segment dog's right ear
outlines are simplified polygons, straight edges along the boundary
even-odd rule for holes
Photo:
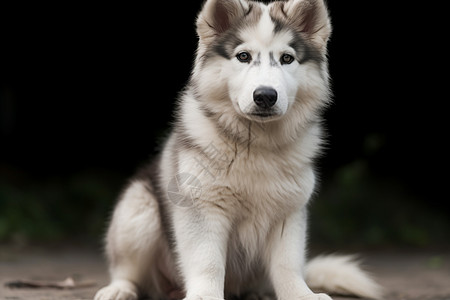
[[[249,9],[249,3],[245,0],[206,0],[201,11],[200,12],[197,19],[197,32],[201,40],[207,43],[211,39],[224,33],[238,20],[245,16],[246,13]]]

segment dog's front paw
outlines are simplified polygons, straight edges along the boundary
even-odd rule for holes
[[[125,282],[114,282],[109,285],[99,290],[95,295],[94,300],[137,300],[138,298],[137,292],[135,287],[131,283]]]
[[[313,294],[301,297],[300,300],[332,300],[332,298],[325,294],[321,293],[319,294]]]

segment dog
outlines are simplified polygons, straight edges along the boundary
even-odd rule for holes
[[[359,266],[351,256],[325,256],[305,262],[307,210],[308,202],[315,189],[314,161],[320,152],[322,143],[321,114],[330,102],[330,89],[327,58],[327,43],[332,30],[327,7],[323,0],[290,0],[265,3],[246,0],[205,0],[197,19],[196,28],[199,39],[193,72],[177,103],[176,120],[159,156],[150,164],[142,168],[130,181],[117,203],[106,237],[106,253],[109,260],[111,283],[97,292],[94,300],[134,300],[144,296],[154,299],[183,299],[187,300],[236,299],[330,300],[329,295],[311,290],[373,298],[381,297],[380,288]]]

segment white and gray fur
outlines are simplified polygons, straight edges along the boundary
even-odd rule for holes
[[[158,159],[150,166],[144,167],[130,182],[116,206],[106,239],[106,250],[110,265],[111,283],[96,294],[95,300],[115,300],[136,299],[143,294],[155,299],[275,299],[291,300],[331,299],[326,294],[313,294],[310,288],[373,298],[380,297],[380,288],[349,257],[323,257],[305,265],[306,208],[315,186],[314,161],[321,146],[321,112],[330,100],[326,45],[332,29],[324,0],[294,0],[263,3],[244,0],[206,0],[197,20],[199,42],[194,69],[188,85],[179,99],[176,123]]]

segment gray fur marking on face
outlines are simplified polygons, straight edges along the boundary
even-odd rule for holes
[[[229,29],[222,33],[218,34],[214,41],[209,45],[207,50],[202,58],[203,65],[207,59],[218,56],[222,57],[226,59],[232,59],[233,57],[234,51],[237,46],[243,43],[243,40],[239,37],[240,30],[246,27],[253,26],[258,23],[262,13],[261,8],[257,4],[249,2],[249,9],[243,17],[239,20],[235,22]]]

